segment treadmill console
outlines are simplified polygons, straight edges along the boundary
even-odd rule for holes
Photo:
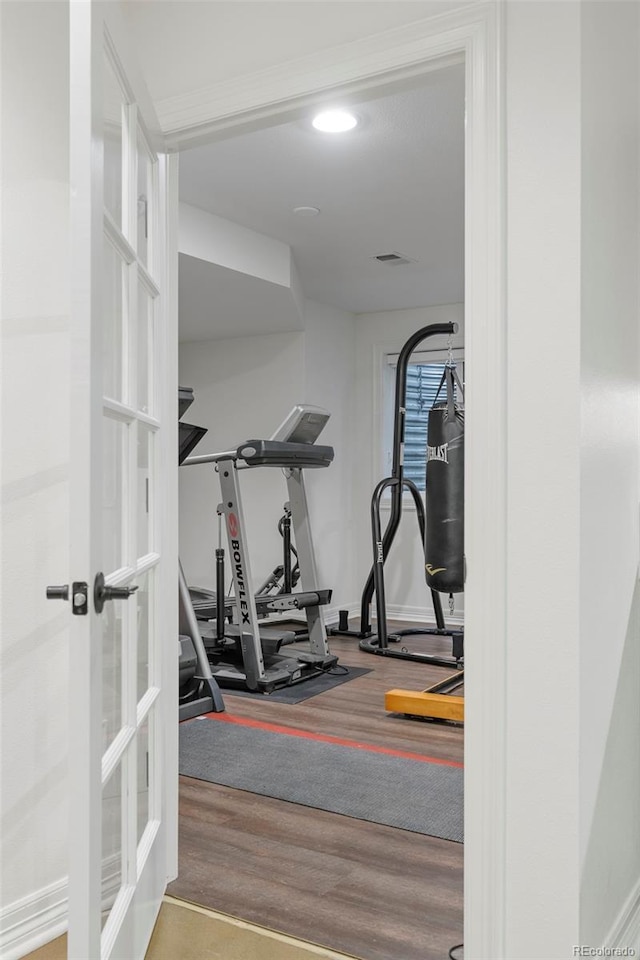
[[[310,405],[298,404],[291,411],[280,426],[271,437],[271,441],[286,443],[314,444],[328,421],[330,414],[324,409]]]
[[[316,445],[311,443],[262,440],[248,440],[237,449],[237,457],[245,461],[247,466],[269,466],[283,468],[320,468],[329,466],[333,460],[334,452],[333,447]]]

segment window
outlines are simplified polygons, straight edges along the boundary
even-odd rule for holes
[[[421,492],[425,492],[428,414],[435,400],[446,364],[446,355],[439,351],[435,353],[416,353],[407,370],[407,385],[405,399],[405,430],[404,473],[406,478],[412,480]],[[395,376],[398,355],[387,355],[388,373],[385,394],[385,406],[389,413],[385,418],[385,447],[386,474],[390,474],[392,458]],[[464,385],[464,367],[461,350],[454,350],[454,358],[460,379]],[[445,400],[446,394],[444,384],[439,396],[441,400]]]

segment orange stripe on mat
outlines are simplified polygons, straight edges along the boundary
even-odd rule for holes
[[[226,713],[210,713],[203,715],[208,719],[226,723],[249,727],[310,740],[335,744],[382,754],[435,764],[459,768],[463,768],[463,764],[455,761],[431,757],[407,751],[397,750],[342,738],[314,733],[296,728],[269,723],[249,718],[233,716]]]

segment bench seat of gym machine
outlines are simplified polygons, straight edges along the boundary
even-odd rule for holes
[[[293,610],[301,610],[314,605],[329,605],[332,595],[332,590],[328,589],[321,590],[262,596],[257,595],[255,599],[258,616],[265,616],[271,613],[285,612]],[[189,587],[192,602],[197,618],[202,621],[216,620],[217,614],[217,593],[203,588]],[[224,604],[225,617],[230,617],[236,603],[232,597],[224,597]]]

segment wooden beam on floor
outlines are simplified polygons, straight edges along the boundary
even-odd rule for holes
[[[386,692],[385,697],[385,708],[388,712],[428,718],[456,721],[462,723],[464,719],[464,697],[450,695],[400,689],[393,689]]]

